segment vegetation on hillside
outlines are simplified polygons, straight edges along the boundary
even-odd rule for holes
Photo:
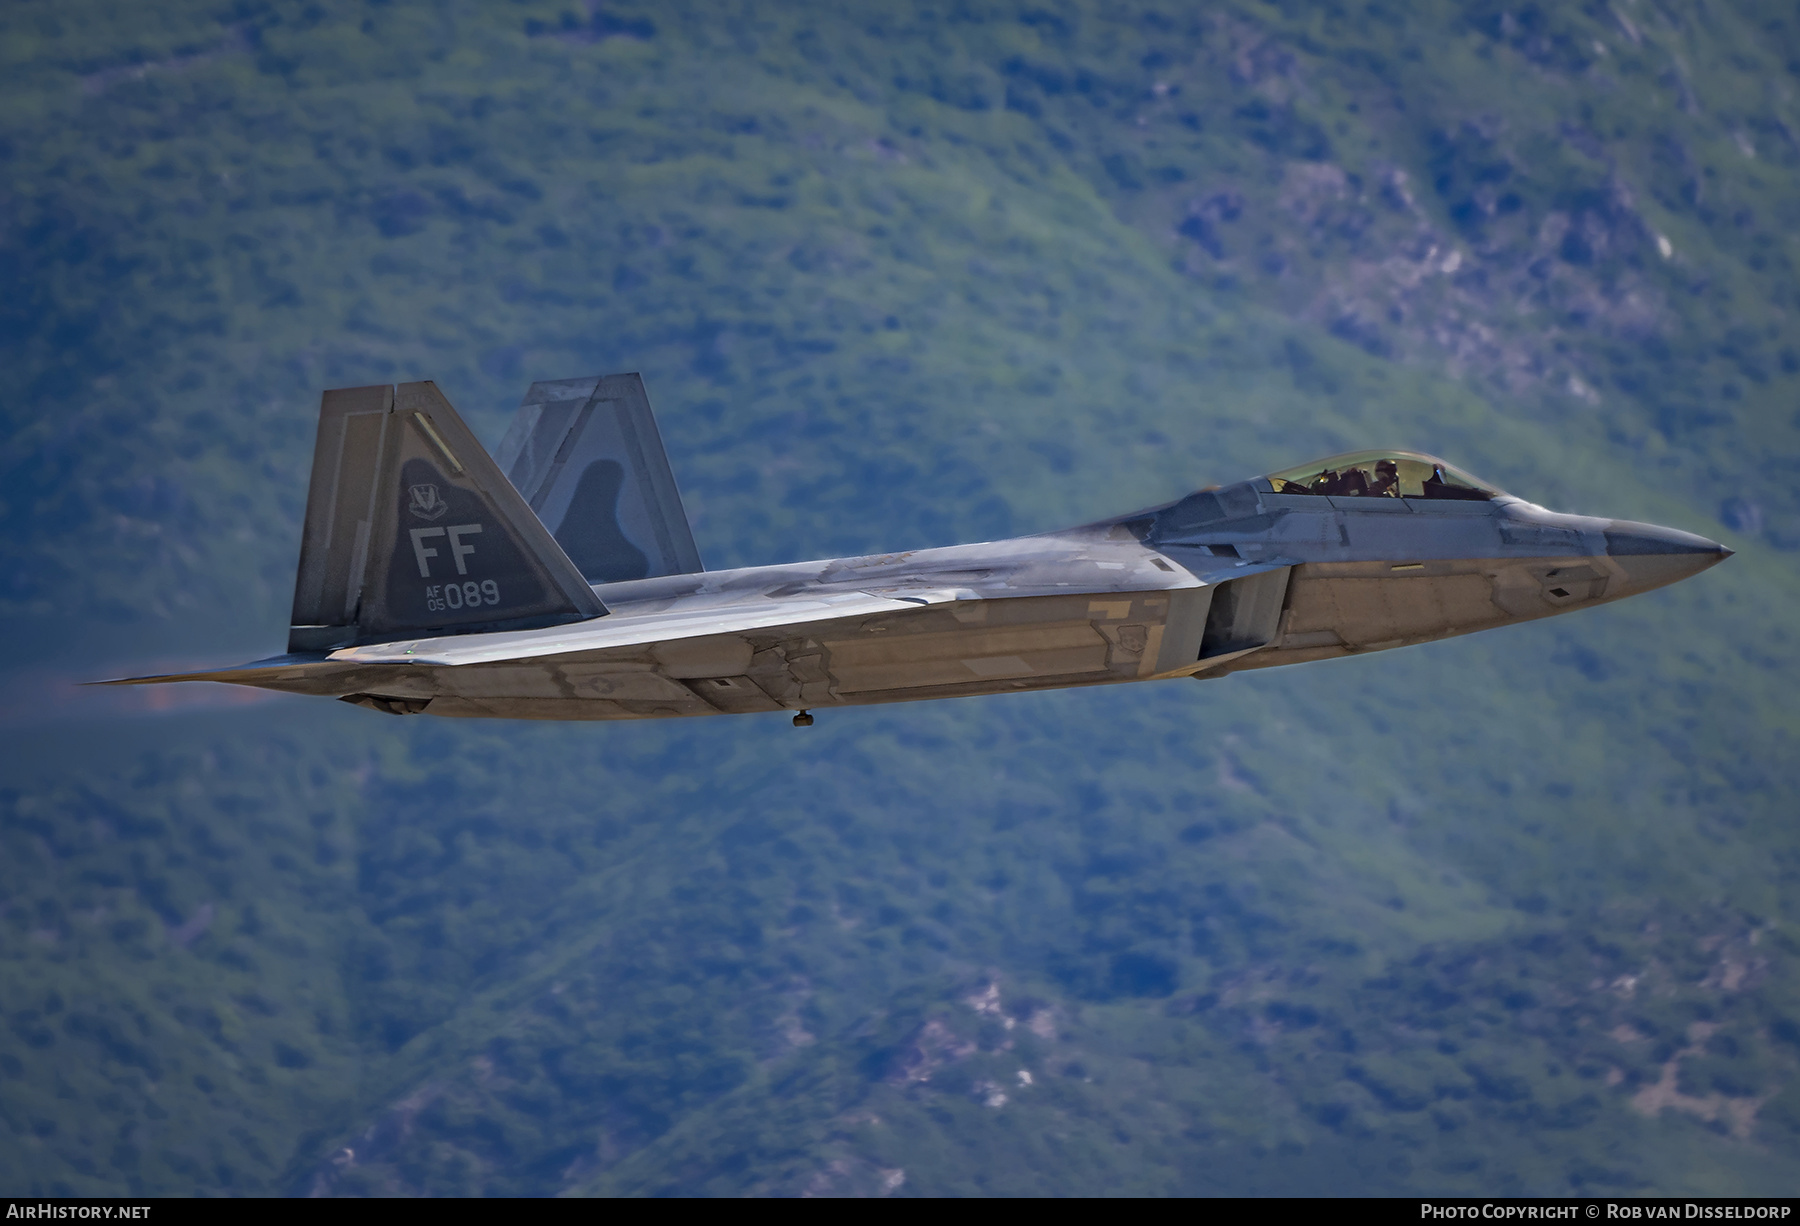
[[[1,567],[11,676],[90,676],[130,657],[245,658],[280,648],[320,388],[431,377],[490,440],[531,379],[642,370],[709,565],[721,567],[1048,530],[1369,441],[1435,449],[1535,502],[1706,531],[1741,554],[1693,583],[1604,610],[1398,653],[1228,680],[838,712],[805,733],[760,717],[639,726],[465,726],[300,702],[43,721],[13,703],[0,798],[0,1186],[19,1194],[1789,1192],[1800,1143],[1800,940],[1787,899],[1800,871],[1793,628],[1800,336],[1793,329],[1800,26],[1779,6],[1015,4],[850,11],[826,5],[25,3],[0,14]]]

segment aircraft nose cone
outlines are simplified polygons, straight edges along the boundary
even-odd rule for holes
[[[1608,553],[1624,572],[1627,589],[1632,593],[1650,590],[1682,580],[1711,567],[1731,556],[1735,551],[1701,536],[1655,525],[1614,520],[1605,533]]]

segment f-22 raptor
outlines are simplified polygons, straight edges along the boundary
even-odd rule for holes
[[[493,458],[431,381],[323,393],[287,653],[235,667],[117,682],[213,681],[333,698],[385,713],[487,718],[607,720],[787,711],[804,727],[818,708],[1177,678],[1200,679],[1410,645],[1597,605],[1673,583],[1721,562],[1732,551],[1700,536],[1647,524],[1556,513],[1499,491],[1440,459],[1408,451],[1369,451],[1333,457],[1076,528],[994,542],[722,571],[704,570],[638,374],[534,383]]]

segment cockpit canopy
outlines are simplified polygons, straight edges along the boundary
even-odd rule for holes
[[[1432,456],[1402,451],[1367,451],[1339,455],[1267,476],[1270,489],[1277,494],[1346,497],[1379,497],[1474,501],[1489,501],[1502,492]]]

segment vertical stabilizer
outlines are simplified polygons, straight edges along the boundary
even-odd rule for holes
[[[589,583],[601,583],[697,572],[704,570],[640,375],[631,373],[533,383],[497,452],[498,463]]]
[[[313,651],[384,639],[549,625],[603,615],[605,607],[433,383],[330,390],[323,395],[288,650]]]

